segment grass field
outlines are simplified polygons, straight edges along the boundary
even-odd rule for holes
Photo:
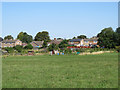
[[[106,54],[94,55],[86,55],[82,56],[74,55],[54,56],[45,55],[39,56],[17,56],[4,58],[2,59],[3,65],[2,63],[3,70],[2,68],[3,77],[3,81],[2,79],[3,85],[2,83],[3,88],[117,88],[118,86],[118,57],[117,53],[104,53]]]

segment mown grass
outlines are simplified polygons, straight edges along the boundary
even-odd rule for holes
[[[51,56],[47,55],[35,56],[17,56],[4,58],[2,59],[3,65],[2,63],[3,68],[2,70],[3,74],[3,78],[2,82],[3,88],[117,88],[118,86],[118,57],[117,53],[105,53],[107,54],[93,55],[86,55],[82,56],[76,55]]]

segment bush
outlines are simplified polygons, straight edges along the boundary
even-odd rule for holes
[[[13,47],[8,47],[4,48],[8,53],[13,53],[14,51]]]
[[[72,50],[70,49],[65,49],[64,53],[65,51],[65,54],[71,54],[72,52]]]
[[[22,52],[23,47],[21,45],[17,45],[13,48],[19,52]]]
[[[33,49],[33,46],[30,44],[29,44],[25,46],[24,49]]]
[[[81,49],[76,49],[76,52],[85,52],[85,49],[83,48],[79,48]]]
[[[120,46],[115,46],[115,48],[119,53],[120,51]]]

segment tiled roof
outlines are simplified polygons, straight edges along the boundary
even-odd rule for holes
[[[70,40],[70,42],[78,42],[82,40],[83,39],[74,39]]]
[[[18,40],[3,40],[2,43],[14,43]]]
[[[48,44],[52,44],[53,43],[58,45],[59,44],[64,40],[50,40],[52,41],[48,42]]]
[[[97,38],[92,38],[88,39],[84,39],[84,41],[97,41],[99,39]]]
[[[34,46],[38,46],[42,45],[44,41],[33,41],[30,43]]]

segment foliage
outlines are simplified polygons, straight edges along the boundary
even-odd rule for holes
[[[83,48],[79,48],[81,49],[76,49],[76,52],[85,52],[85,49]]]
[[[58,46],[60,48],[66,48],[68,45],[68,41],[66,39],[62,41]]]
[[[49,44],[48,50],[51,51],[59,49],[57,48],[59,47],[55,44],[53,42],[50,46]]]
[[[116,41],[115,43],[116,38],[116,34],[111,27],[110,28],[106,28],[101,31],[97,36],[99,37],[98,41],[98,45],[101,47],[110,48],[114,48],[116,45]]]
[[[38,32],[35,37],[35,41],[46,41],[46,42],[50,41],[49,33],[46,31],[41,31],[43,32]]]
[[[115,46],[115,48],[119,53],[120,51],[120,46]]]
[[[7,39],[9,40],[12,39],[13,41],[13,37],[10,35],[8,35],[4,37],[4,40],[8,40]]]
[[[23,47],[21,45],[17,45],[13,48],[19,52],[22,52]]]
[[[71,38],[74,39],[76,39],[76,37]]]
[[[33,46],[30,44],[29,44],[25,46],[24,49],[33,49]]]
[[[4,49],[9,53],[13,53],[14,51],[13,47],[5,47]]]
[[[42,47],[45,48],[47,47],[47,41],[44,41]]]
[[[64,50],[65,54],[71,54],[72,52],[72,50],[70,49],[65,48],[67,49]]]
[[[88,38],[84,35],[81,35],[76,37],[79,39],[83,39]]]
[[[23,43],[29,43],[33,41],[33,37],[30,35],[29,35],[25,32],[20,32],[17,37],[17,39],[21,40]]]

